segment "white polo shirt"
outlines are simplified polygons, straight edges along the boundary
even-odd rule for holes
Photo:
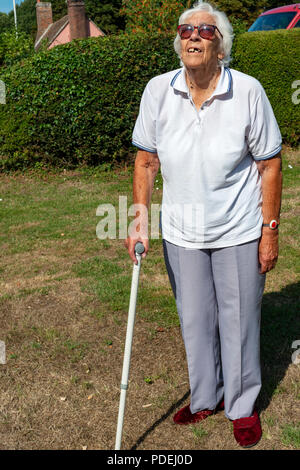
[[[222,67],[220,77],[215,91],[198,112],[194,104],[186,82],[184,68],[169,72],[151,79],[146,86],[141,101],[139,114],[133,132],[133,144],[141,149],[158,154],[163,180],[162,223],[162,237],[171,243],[188,248],[217,248],[241,244],[260,237],[262,223],[261,202],[261,182],[255,161],[271,158],[281,150],[281,135],[272,108],[261,84],[254,78],[232,69]]]

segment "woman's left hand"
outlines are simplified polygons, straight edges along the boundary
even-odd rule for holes
[[[274,232],[267,228],[262,230],[262,234],[259,245],[259,253],[260,273],[263,274],[271,270],[275,267],[278,257],[279,246],[278,241],[279,236],[278,233],[278,229]]]

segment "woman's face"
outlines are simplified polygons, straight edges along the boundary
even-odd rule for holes
[[[182,61],[186,67],[195,69],[200,67],[207,66],[211,67],[215,65],[217,68],[218,62],[218,58],[221,59],[225,56],[220,51],[220,44],[222,39],[218,31],[216,29],[213,39],[209,40],[201,38],[197,29],[195,29],[189,39],[181,39],[181,57]],[[216,25],[214,17],[208,13],[204,12],[197,12],[186,19],[184,23],[198,26],[205,23],[206,24]]]

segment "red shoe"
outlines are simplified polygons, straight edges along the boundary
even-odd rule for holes
[[[179,424],[189,424],[198,422],[204,420],[204,419],[220,410],[224,410],[224,400],[222,400],[217,406],[214,410],[202,410],[193,414],[191,413],[190,409],[190,405],[185,406],[176,413],[173,418],[174,423]]]
[[[257,444],[260,439],[262,435],[262,431],[260,421],[258,414],[255,409],[252,416],[238,419],[233,421],[234,436],[239,445],[246,448],[251,447]]]

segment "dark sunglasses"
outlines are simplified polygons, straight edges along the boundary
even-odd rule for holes
[[[209,40],[212,40],[215,34],[215,30],[218,30],[218,31],[222,38],[223,38],[223,36],[215,25],[203,24],[199,26],[195,26],[188,24],[183,24],[178,26],[177,30],[179,35],[181,39],[189,39],[193,33],[194,30],[197,29],[199,34],[201,38]]]

